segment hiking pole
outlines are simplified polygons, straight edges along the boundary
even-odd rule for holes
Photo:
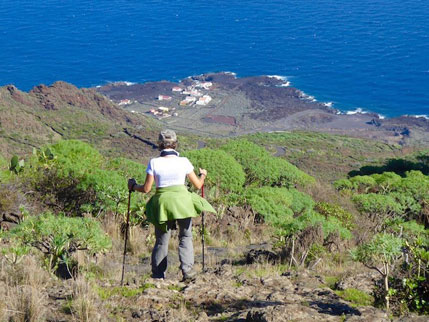
[[[202,231],[201,235],[202,241],[202,268],[203,274],[205,271],[205,236],[204,238],[205,232],[204,214],[204,210],[202,213]],[[201,193],[203,199],[204,197],[204,183],[201,188]]]
[[[128,234],[129,225],[130,209],[131,192],[133,191],[129,190],[128,201],[128,206],[126,223],[125,238],[124,248],[123,255],[122,271],[121,278],[121,286],[123,286],[124,273],[125,267],[125,261],[127,248]]]

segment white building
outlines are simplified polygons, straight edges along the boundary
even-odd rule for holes
[[[185,99],[180,102],[181,107],[182,106],[184,106],[194,103],[196,101],[196,97],[191,96],[187,96]]]
[[[175,92],[181,92],[184,90],[180,87],[176,86],[172,88],[172,91]]]
[[[198,97],[203,96],[203,93],[197,90],[191,90],[190,94],[193,96]]]
[[[198,101],[195,103],[198,105],[204,106],[208,104],[212,99],[209,95],[205,95],[201,97],[200,97]]]
[[[168,107],[164,107],[162,106],[158,108],[158,111],[164,113],[168,113],[169,112],[169,108]]]
[[[196,87],[203,88],[207,90],[209,90],[213,84],[212,82],[201,82],[203,83],[198,83],[194,86]]]
[[[163,101],[169,101],[173,98],[171,96],[163,95],[159,95],[158,98],[158,100]]]

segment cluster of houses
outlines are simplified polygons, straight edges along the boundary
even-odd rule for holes
[[[211,102],[212,98],[210,95],[202,93],[202,90],[210,90],[212,86],[212,82],[205,82],[196,81],[191,85],[185,88],[178,86],[174,86],[171,91],[178,94],[186,95],[179,103],[181,107],[194,105],[205,106]],[[163,118],[172,116],[176,116],[179,114],[175,112],[175,108],[170,108],[162,106],[157,109],[151,109],[150,113],[158,117],[159,118]],[[159,95],[158,98],[159,101],[164,101],[168,102],[172,100],[172,96],[164,95]]]

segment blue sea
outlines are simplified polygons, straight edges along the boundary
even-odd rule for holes
[[[23,91],[41,83],[49,84],[57,80],[63,80],[81,87],[90,87],[114,81],[141,82],[163,80],[179,80],[190,75],[221,71],[233,71],[240,77],[265,74],[285,76],[296,87],[324,102],[333,102],[333,106],[344,111],[360,108],[389,116],[405,114],[429,114],[429,0],[282,0],[227,0],[206,1],[194,0],[161,1],[157,0],[47,0],[43,1],[25,0],[8,1],[0,0],[0,85],[13,83]]]

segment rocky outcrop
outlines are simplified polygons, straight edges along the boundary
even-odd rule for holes
[[[18,224],[22,219],[23,215],[21,211],[21,207],[27,208],[27,202],[24,194],[23,194],[12,184],[6,184],[4,185],[0,185],[0,228],[4,230],[8,230]]]

